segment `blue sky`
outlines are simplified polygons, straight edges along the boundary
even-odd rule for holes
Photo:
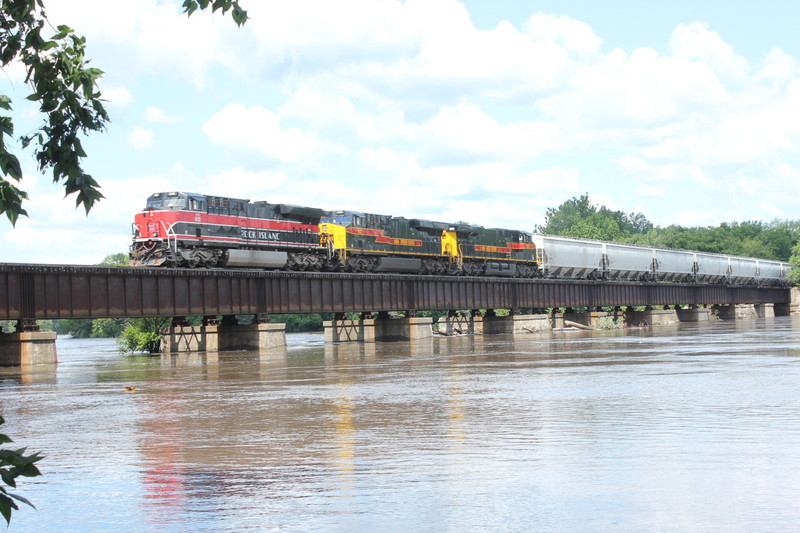
[[[595,203],[644,214],[657,225],[714,225],[724,221],[797,219],[800,188],[800,41],[797,37],[800,3],[784,1],[662,2],[387,0],[239,0],[253,18],[241,29],[223,15],[180,15],[180,1],[47,0],[47,11],[53,25],[65,23],[87,37],[92,64],[106,72],[100,84],[112,119],[108,131],[88,140],[86,167],[101,184],[106,198],[87,217],[45,177],[37,175],[32,157],[23,157],[29,215],[14,227],[0,220],[0,261],[93,264],[109,254],[127,251],[132,218],[152,191],[179,190],[339,209],[350,209],[529,230],[543,222],[546,209],[587,191]],[[30,128],[36,112],[25,100],[19,69],[7,70],[3,91],[13,96],[18,133]]]

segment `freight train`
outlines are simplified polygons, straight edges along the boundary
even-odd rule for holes
[[[784,262],[527,233],[519,230],[492,228],[460,223],[448,223],[350,211],[327,211],[317,208],[179,192],[161,192],[149,196],[144,210],[135,216],[130,257],[132,266],[199,268],[262,268],[300,271],[387,272],[439,275],[451,275],[657,281],[774,285],[786,285],[789,265]]]

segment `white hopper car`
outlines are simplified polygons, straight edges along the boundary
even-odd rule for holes
[[[790,265],[785,262],[702,252],[659,248],[540,234],[533,234],[533,241],[538,248],[540,259],[539,267],[545,277],[559,278],[614,279],[619,280],[652,281],[693,282],[715,284],[759,285],[778,286],[786,285]]]

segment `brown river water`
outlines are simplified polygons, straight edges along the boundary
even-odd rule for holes
[[[375,531],[541,531],[545,532],[796,531],[800,526],[800,318],[780,318],[597,332],[557,332],[539,335],[434,338],[425,342],[324,345],[321,334],[288,335],[289,347],[265,353],[237,352],[159,357],[119,355],[113,340],[58,339],[59,365],[0,370],[0,407],[7,422],[0,430],[31,451],[42,451],[41,477],[21,480],[16,491],[37,505],[14,513],[9,531],[66,532]]]

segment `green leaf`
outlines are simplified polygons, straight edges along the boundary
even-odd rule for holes
[[[184,12],[185,13],[187,13],[187,16],[191,16],[195,11],[198,7],[196,2],[192,0],[185,0],[183,4]]]
[[[10,523],[12,509],[19,509],[10,497],[0,494],[0,513],[6,521],[8,526]]]
[[[245,24],[248,19],[247,11],[240,8],[237,2],[233,7],[232,17],[235,23],[240,27]]]
[[[54,40],[58,40],[62,39],[68,35],[69,34],[73,32],[73,29],[65,25],[61,25],[57,26],[58,33],[52,37]]]
[[[10,497],[26,504],[35,509],[37,508],[27,499],[17,494],[11,493],[7,493]]]
[[[16,484],[15,479],[17,477],[13,471],[8,469],[2,469],[0,472],[0,477],[5,484],[10,486],[16,488]]]
[[[10,176],[19,182],[22,178],[22,172],[20,163],[17,157],[10,153],[0,155],[0,164],[4,173]]]

